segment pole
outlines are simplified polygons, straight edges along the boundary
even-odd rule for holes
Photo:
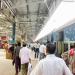
[[[12,35],[13,44],[15,44],[15,36],[16,26],[16,22],[13,22],[13,24]]]

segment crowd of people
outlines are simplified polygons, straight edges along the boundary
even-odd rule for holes
[[[33,57],[38,58],[39,58],[39,60],[43,59],[45,56],[46,51],[45,53],[46,48],[46,44],[44,43],[37,43],[39,42],[31,44],[31,49],[35,52],[35,56]]]
[[[15,65],[15,75],[19,75],[20,70],[21,72],[21,74],[24,75],[29,75],[27,74],[32,75],[75,75],[75,49],[74,47],[70,47],[72,48],[67,52],[63,53],[61,56],[62,58],[56,56],[55,54],[56,50],[56,46],[55,44],[47,43],[48,44],[42,43],[37,43],[39,42],[32,44],[34,45],[30,44],[29,45],[29,46],[25,43],[24,42],[22,47],[20,42],[19,42],[16,44],[11,46],[9,49],[10,50],[12,54],[12,58],[13,60],[12,64]],[[30,52],[28,51],[32,50],[32,52],[35,52],[35,56],[34,54],[35,59],[38,58],[39,60],[39,62],[33,70],[32,69],[32,65],[31,61],[32,61],[30,56]]]
[[[62,58],[56,57],[54,53],[55,53],[56,48],[55,45],[51,44],[48,43],[46,46],[46,58],[43,59],[39,61],[39,62],[33,70],[30,75],[73,75],[68,67],[65,63],[65,62]]]
[[[75,45],[72,45],[69,51],[64,52],[61,56],[64,60],[66,64],[70,69],[74,75],[75,75]]]

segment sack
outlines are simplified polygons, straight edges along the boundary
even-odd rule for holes
[[[28,68],[28,69],[29,74],[32,70],[32,65],[33,64],[29,63]]]
[[[70,56],[74,56],[74,49],[71,49],[69,53]]]
[[[12,59],[12,54],[10,52],[6,51],[6,59]]]

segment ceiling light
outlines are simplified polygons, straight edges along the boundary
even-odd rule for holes
[[[0,13],[0,18],[5,18],[5,15],[2,13]]]
[[[4,29],[2,28],[4,27],[0,27],[0,30]]]
[[[11,28],[12,28],[12,25],[8,26]]]
[[[48,21],[44,27],[38,35],[35,40],[36,41],[44,37],[49,34],[53,31],[58,29],[62,26],[65,26],[65,24],[74,19],[75,19],[75,2],[68,2],[62,1],[58,7],[57,8],[53,15],[50,17]]]
[[[46,1],[47,0],[44,0],[44,4]]]

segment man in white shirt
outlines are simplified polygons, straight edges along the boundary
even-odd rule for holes
[[[38,64],[37,66],[36,64],[36,66],[33,71],[32,71],[30,75],[72,75],[71,71],[69,69],[65,63],[63,59],[59,58],[54,55],[55,49],[55,45],[51,44],[47,44],[46,49],[46,54],[47,54],[46,58],[42,59]]]
[[[43,44],[41,44],[39,49],[40,59],[40,60],[44,58],[45,56],[46,46]]]
[[[22,47],[20,50],[19,56],[21,60],[21,65],[22,75],[27,75],[28,69],[29,60],[30,58],[29,53],[29,49],[27,48],[25,42],[23,45],[23,49]]]
[[[39,53],[39,49],[40,45],[37,41],[37,43],[35,43],[35,58],[38,58]]]

